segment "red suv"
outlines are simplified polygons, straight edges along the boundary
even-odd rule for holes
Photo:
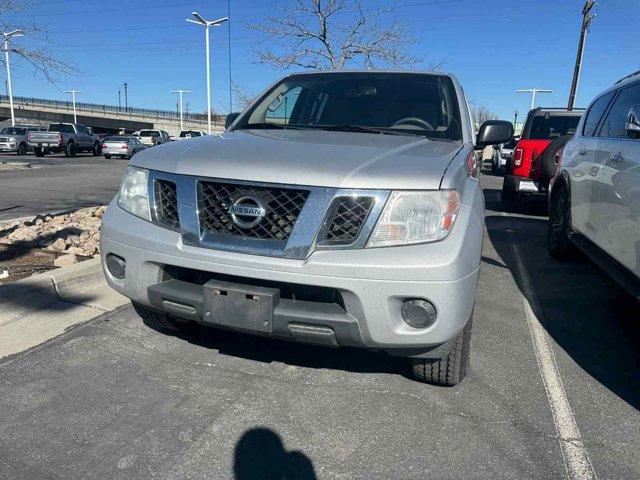
[[[514,208],[524,195],[546,194],[550,180],[555,172],[555,155],[575,133],[577,125],[583,113],[583,109],[570,110],[558,108],[537,108],[529,111],[523,130],[522,135],[514,150],[512,157],[507,163],[502,193],[502,207],[506,210]]]

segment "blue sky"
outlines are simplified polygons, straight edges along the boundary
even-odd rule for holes
[[[90,0],[49,0],[12,19],[17,23],[35,21],[48,29],[52,49],[79,69],[81,73],[62,77],[54,86],[35,74],[29,66],[14,59],[14,95],[66,99],[64,91],[72,88],[84,91],[78,99],[89,102],[117,104],[118,88],[126,81],[129,85],[129,104],[137,107],[175,109],[177,98],[168,92],[177,89],[193,90],[186,98],[193,112],[205,110],[206,101],[204,70],[204,30],[185,21],[195,9],[208,18],[227,16],[227,0],[184,1],[172,0],[113,0],[109,2]],[[512,120],[515,108],[523,116],[529,108],[530,96],[514,93],[517,88],[539,87],[553,89],[554,93],[540,96],[540,104],[547,106],[566,106],[575,57],[583,0],[398,0],[391,2],[364,0],[365,6],[394,4],[399,19],[410,26],[419,42],[411,52],[425,59],[425,64],[447,59],[445,70],[459,77],[472,103],[483,104],[503,118]],[[595,11],[597,15],[587,41],[583,73],[577,98],[577,106],[585,106],[593,96],[624,75],[640,68],[640,44],[637,27],[640,20],[640,2],[636,0],[601,0]],[[285,0],[231,0],[231,40],[232,78],[247,91],[258,92],[285,73],[270,66],[255,64],[252,46],[261,38],[257,32],[245,29],[245,25],[272,13],[274,4],[285,5]],[[229,102],[228,29],[225,25],[212,31],[213,105],[218,111],[227,111]],[[15,41],[33,45],[34,39],[20,38]]]

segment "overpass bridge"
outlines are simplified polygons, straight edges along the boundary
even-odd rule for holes
[[[126,108],[115,106],[76,102],[77,122],[93,128],[95,132],[116,133],[120,128],[124,128],[128,133],[141,129],[158,129],[167,131],[171,136],[178,136],[180,129],[179,113],[171,111],[135,108],[131,107]],[[13,96],[16,121],[37,124],[46,124],[56,122],[73,122],[73,102],[45,99]],[[207,132],[207,114],[190,114],[184,114],[184,129]],[[9,99],[7,96],[0,96],[0,121],[11,118]],[[214,115],[212,119],[212,130],[217,131],[224,131],[224,116]]]

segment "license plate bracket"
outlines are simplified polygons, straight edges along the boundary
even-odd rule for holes
[[[275,288],[259,287],[215,280],[211,280],[203,285],[205,313],[203,319],[206,323],[233,328],[264,333],[272,333],[273,313],[279,302],[280,296],[280,290]]]

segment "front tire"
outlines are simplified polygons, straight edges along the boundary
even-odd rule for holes
[[[40,158],[45,156],[45,149],[41,147],[36,147],[35,146],[34,151],[35,156]]]
[[[570,205],[570,200],[568,188],[562,185],[553,192],[550,203],[547,236],[547,249],[550,255],[555,259],[561,261],[572,258],[575,252],[575,248],[570,239],[571,226]]]
[[[27,145],[24,143],[20,143],[17,150],[17,155],[19,156],[23,156],[27,154]]]
[[[413,374],[419,380],[439,386],[454,386],[460,383],[465,377],[469,367],[470,349],[473,315],[473,311],[465,327],[457,336],[452,348],[447,356],[439,359],[411,359]]]
[[[108,160],[111,159],[111,155],[104,155],[104,158]]]
[[[101,147],[99,143],[95,143],[92,152],[93,156],[100,156],[101,152]]]
[[[132,301],[132,305],[137,314],[141,317],[145,325],[159,332],[172,333],[176,332],[180,329],[178,322],[168,315],[162,312],[150,308],[136,302]]]

